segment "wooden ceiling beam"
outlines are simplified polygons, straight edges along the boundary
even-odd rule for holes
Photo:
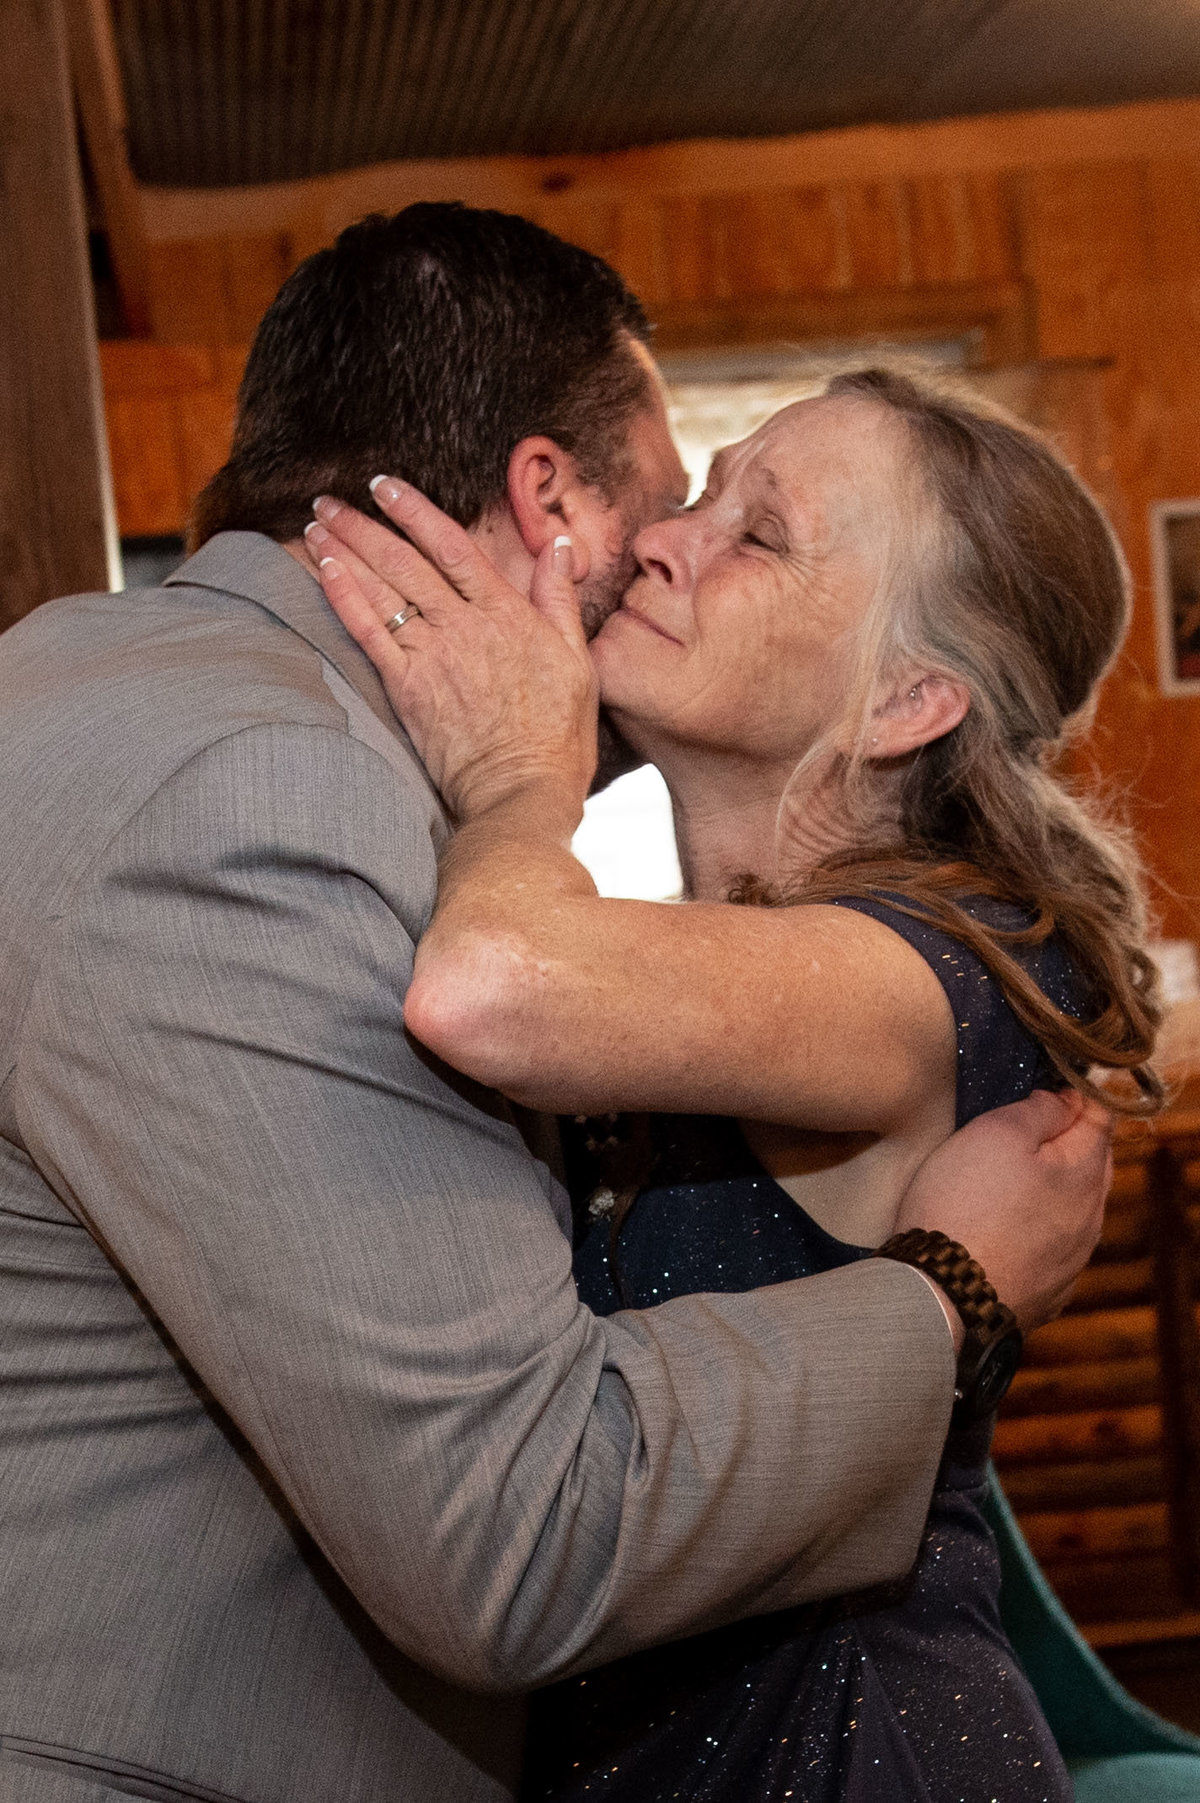
[[[127,146],[127,120],[121,76],[108,0],[65,0],[73,83],[86,147],[105,225],[114,277],[128,331],[135,336],[147,335],[151,329],[148,253],[140,190],[131,170]]]
[[[837,183],[996,173],[1098,162],[1194,157],[1200,137],[1200,98],[954,119],[903,126],[865,126],[770,139],[689,141],[589,156],[496,156],[392,162],[289,182],[232,188],[142,188],[146,230],[152,243],[251,233],[289,232],[306,252],[330,241],[346,224],[372,210],[392,212],[414,201],[458,198],[470,205],[535,214],[567,200],[589,205],[626,202],[631,194],[660,201]]]

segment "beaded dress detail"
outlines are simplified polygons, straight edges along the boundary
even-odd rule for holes
[[[522,1803],[881,1803],[1069,1803],[1073,1789],[1047,1725],[999,1623],[999,1561],[982,1510],[992,1423],[984,1422],[949,1436],[915,1569],[901,1584],[860,1596],[757,1618],[653,1649],[548,1688],[534,1697]],[[622,1226],[614,1259],[608,1220],[584,1221],[574,1260],[580,1296],[597,1314],[652,1306],[684,1293],[741,1291],[830,1270],[869,1255],[869,1250],[838,1241],[806,1213],[753,1158],[735,1122],[715,1117],[653,1117],[654,1171]],[[958,1047],[957,1124],[1060,1081],[1039,1045],[1025,1032],[982,963],[960,941],[878,899],[845,898],[840,904],[878,918],[916,948],[938,976],[954,1010]],[[1053,939],[1041,948],[1014,950],[1049,999],[1069,1013],[1082,1011],[1083,983]],[[1008,905],[981,899],[966,904],[973,916],[999,928],[1020,928],[1027,918]]]

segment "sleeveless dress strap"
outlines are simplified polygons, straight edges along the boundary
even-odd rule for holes
[[[1063,1081],[1041,1046],[1022,1026],[981,959],[963,943],[928,920],[915,918],[896,905],[907,898],[881,895],[872,898],[842,897],[832,903],[872,917],[898,934],[923,957],[940,982],[953,1013],[957,1043],[956,1126],[961,1127],[981,1113],[1026,1098],[1034,1088],[1061,1089]],[[1042,947],[1014,947],[1015,955],[1053,1003],[1066,1013],[1081,1014],[1084,1004],[1081,979],[1060,947],[1052,940]],[[987,898],[970,898],[962,903],[969,914],[984,923],[1012,931],[1028,923],[1028,916],[1015,906]]]

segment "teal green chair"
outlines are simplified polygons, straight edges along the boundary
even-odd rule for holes
[[[1132,1699],[1086,1643],[1048,1585],[1019,1528],[993,1471],[987,1512],[999,1549],[1002,1571],[1001,1612],[1008,1635],[1033,1686],[1075,1782],[1077,1803],[1200,1803],[1200,1738],[1172,1725]]]

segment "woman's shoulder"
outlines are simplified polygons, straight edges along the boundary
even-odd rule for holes
[[[979,953],[935,919],[920,899],[898,892],[884,891],[831,898],[831,905],[851,909],[887,925],[924,958],[941,985],[953,1015],[957,1052],[957,1126],[988,1110],[1024,1098],[1035,1087],[1061,1087],[1062,1079],[1040,1042],[1022,1024],[1004,994],[1002,984]],[[1025,933],[1033,924],[1033,912],[1021,904],[987,895],[967,893],[953,897],[958,908],[972,921],[998,935],[1001,944],[1057,1009],[1076,1016],[1087,1011],[1085,980],[1061,939],[1054,933],[1037,944],[1006,937]]]

